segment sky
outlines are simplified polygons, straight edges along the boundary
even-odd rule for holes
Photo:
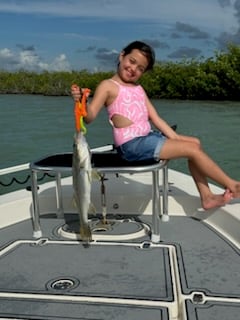
[[[102,0],[0,0],[0,70],[12,71],[23,70],[38,72],[45,71],[62,71],[81,70],[85,69],[91,72],[112,70],[116,68],[118,55],[127,44],[135,40],[144,41],[154,47],[157,61],[177,61],[183,58],[204,58],[214,56],[217,50],[226,50],[226,44],[230,42],[240,45],[240,0]]]

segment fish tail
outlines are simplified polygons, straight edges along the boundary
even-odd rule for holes
[[[92,233],[90,228],[88,224],[80,227],[80,232],[81,240],[84,242],[88,242],[92,241]]]

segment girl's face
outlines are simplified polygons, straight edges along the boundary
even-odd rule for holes
[[[134,83],[139,80],[139,79],[146,70],[148,66],[148,61],[146,57],[141,51],[137,49],[133,49],[129,54],[125,55],[124,56],[124,52],[121,53],[119,57],[119,70],[118,68],[119,75],[124,82],[129,82]]]

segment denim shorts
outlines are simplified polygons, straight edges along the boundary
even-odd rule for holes
[[[117,147],[117,150],[120,154],[122,158],[128,161],[139,161],[150,160],[159,161],[160,159],[159,157],[161,149],[163,145],[166,140],[166,137],[160,132],[155,131],[151,131],[148,135],[139,137],[137,137]]]

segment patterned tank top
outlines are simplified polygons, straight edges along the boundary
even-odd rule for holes
[[[148,112],[147,110],[145,93],[143,89],[140,85],[132,86],[131,87],[122,85],[112,79],[111,79],[119,88],[118,94],[116,98],[107,108],[109,120],[113,127],[113,134],[115,146],[119,146],[137,137],[147,135],[151,130],[151,126],[148,117]],[[132,125],[122,128],[115,128],[111,120],[115,114],[121,115],[127,118],[132,121]]]

